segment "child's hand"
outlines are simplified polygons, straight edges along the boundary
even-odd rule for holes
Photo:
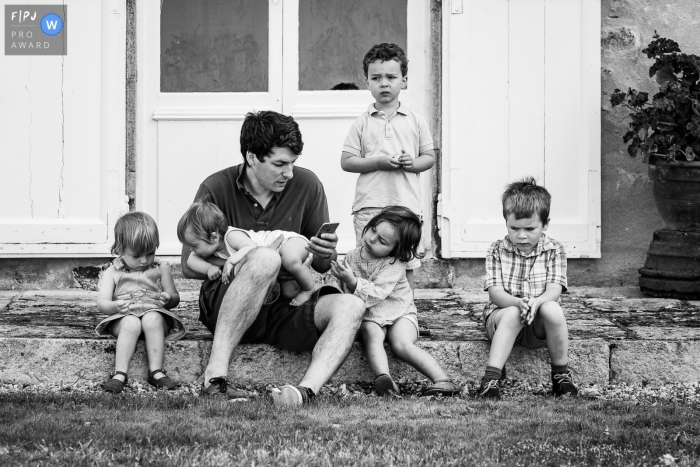
[[[401,154],[398,159],[398,160],[401,164],[402,168],[408,171],[411,171],[413,167],[413,158],[409,155],[402,149]]]
[[[522,298],[518,298],[518,306],[520,310],[521,314],[521,320],[523,324],[526,324],[530,311],[529,300],[526,296]]]
[[[331,261],[331,271],[332,275],[338,279],[348,285],[355,277],[351,269],[345,267],[340,263],[336,261]]]
[[[210,281],[211,280],[215,280],[219,279],[220,276],[221,278],[221,270],[219,267],[212,265],[207,270],[207,275]]]
[[[396,170],[402,167],[400,160],[399,162],[400,155],[384,155],[386,156],[381,156],[377,158],[377,165],[378,163],[377,169],[380,170],[391,171]]]
[[[127,313],[129,310],[129,305],[127,301],[123,300],[115,300],[114,303],[116,307],[116,313]]]
[[[221,279],[224,284],[228,284],[230,282],[231,278],[231,274],[235,265],[230,261],[226,261],[223,268],[223,272],[221,275]]]
[[[159,298],[160,301],[162,306],[164,306],[170,301],[171,297],[167,292],[161,292]]]
[[[540,301],[536,298],[535,298],[528,300],[528,304],[530,309],[526,317],[526,319],[525,324],[530,325],[532,322],[541,305]]]

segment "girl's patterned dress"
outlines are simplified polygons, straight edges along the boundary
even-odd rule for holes
[[[171,311],[166,309],[160,304],[159,297],[162,290],[160,272],[160,263],[155,260],[150,269],[143,271],[130,271],[121,257],[114,260],[113,264],[119,273],[117,283],[113,295],[113,300],[126,300],[129,304],[129,313],[118,313],[111,315],[100,322],[96,328],[96,333],[101,336],[111,336],[110,327],[113,322],[128,315],[132,315],[140,318],[149,311],[158,311],[164,316],[169,328],[169,332],[165,340],[179,340],[186,334],[187,330],[185,325],[180,318]]]

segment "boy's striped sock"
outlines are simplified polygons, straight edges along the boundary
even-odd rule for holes
[[[551,366],[552,370],[552,374],[565,373],[568,371],[568,364],[563,364],[565,365],[553,365]]]

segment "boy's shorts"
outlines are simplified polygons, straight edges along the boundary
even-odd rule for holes
[[[540,348],[546,346],[546,339],[540,339],[534,335],[532,323],[522,328],[515,340],[514,345],[519,344],[532,349]],[[492,340],[496,330],[496,315],[503,308],[495,308],[488,316],[485,323],[486,333],[489,340]]]
[[[266,343],[282,349],[297,351],[311,351],[314,347],[320,336],[317,330],[314,317],[316,305],[320,296],[339,293],[338,289],[332,286],[323,286],[314,292],[309,300],[298,307],[294,307],[289,304],[290,300],[282,298],[263,304],[257,318],[243,336],[240,343]],[[214,334],[221,304],[225,294],[230,284],[224,284],[221,280],[213,281],[206,280],[202,283],[199,299],[200,316],[199,320]]]
[[[356,237],[356,248],[362,246],[363,231],[365,226],[368,224],[371,219],[381,212],[382,208],[375,208],[371,207],[362,209],[353,213],[353,220]],[[421,261],[417,258],[413,258],[407,263],[406,270],[413,270],[421,267]],[[419,243],[418,250],[419,255],[425,252],[421,236]]]

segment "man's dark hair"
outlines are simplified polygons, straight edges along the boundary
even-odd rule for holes
[[[382,44],[375,45],[367,52],[363,60],[363,70],[366,79],[368,76],[368,68],[370,64],[377,60],[385,61],[394,60],[400,64],[402,75],[406,78],[408,70],[408,60],[402,48],[395,44],[381,43]]]
[[[349,82],[342,82],[335,85],[330,89],[333,90],[359,90],[359,88],[355,83]]]
[[[515,182],[508,184],[501,198],[503,207],[503,217],[507,220],[508,215],[513,214],[516,220],[525,218],[529,218],[536,214],[538,215],[544,227],[549,221],[549,217],[551,200],[551,196],[545,187],[538,186],[534,177],[529,176]]]
[[[273,111],[261,111],[248,113],[243,123],[240,136],[240,146],[244,161],[248,165],[246,157],[248,151],[252,153],[262,162],[269,156],[273,149],[286,147],[291,150],[293,154],[297,155],[301,154],[303,147],[303,140],[297,123],[293,118]]]
[[[395,247],[389,255],[402,262],[407,262],[414,258],[422,258],[424,255],[418,253],[418,249],[421,236],[421,221],[419,217],[409,209],[401,206],[387,206],[378,214],[370,220],[363,230],[363,235],[370,229],[382,222],[387,222],[393,226],[396,230],[397,238],[397,242]]]

